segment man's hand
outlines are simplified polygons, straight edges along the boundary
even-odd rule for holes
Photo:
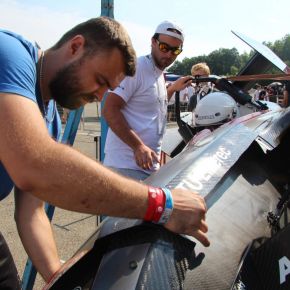
[[[176,91],[180,91],[191,85],[192,81],[192,76],[183,76],[185,77],[181,77],[174,82],[169,86],[167,87],[168,101]]]
[[[181,77],[172,83],[171,86],[168,87],[168,91],[174,91],[172,92],[179,91],[180,91],[184,89],[190,85],[191,85],[192,81],[192,76],[183,76],[185,77]]]
[[[147,146],[143,144],[144,145],[139,145],[134,151],[135,161],[136,159],[136,164],[143,169],[148,169],[152,168],[154,162],[158,162],[159,164],[159,160],[157,155],[152,149]]]
[[[169,220],[165,225],[166,228],[172,231],[177,233],[189,235],[194,237],[198,240],[205,246],[209,246],[211,244],[205,234],[209,230],[205,221],[207,208],[204,199],[198,194],[194,192],[182,189],[175,189],[171,191],[174,203],[174,208],[171,216]]]

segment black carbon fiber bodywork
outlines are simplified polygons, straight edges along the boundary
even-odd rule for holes
[[[290,289],[290,279],[287,277],[289,273],[289,261],[288,257],[290,257],[290,223],[284,228],[278,232],[271,238],[265,239],[261,239],[254,241],[249,251],[246,256],[238,276],[236,282],[244,285],[244,289],[259,290],[285,290]]]
[[[209,228],[208,236],[212,244],[207,249],[194,239],[172,233],[160,226],[135,220],[112,218],[106,218],[92,239],[79,250],[90,249],[83,257],[72,262],[47,289],[62,289],[143,290],[181,290],[268,289],[288,289],[290,278],[288,274],[287,264],[280,266],[285,281],[277,283],[277,266],[281,258],[290,263],[289,244],[289,229],[287,221],[285,231],[276,228],[275,235],[268,221],[269,212],[276,212],[282,194],[290,182],[290,136],[289,125],[285,125],[289,112],[268,115],[261,115],[259,121],[253,120],[245,125],[230,125],[203,142],[200,146],[190,146],[156,174],[147,180],[150,184],[165,186],[172,184],[176,186],[185,184],[188,189],[196,190],[195,186],[200,185],[199,190],[206,200],[208,208],[207,221]],[[267,151],[260,146],[265,141],[272,149]],[[171,171],[178,164],[179,170]],[[211,164],[215,169],[209,166],[205,167],[204,164]],[[249,247],[252,243],[256,247]]]
[[[125,220],[125,226],[117,226],[121,219],[108,218],[107,222],[99,229],[99,233],[92,249],[82,258],[64,273],[60,277],[50,289],[80,289],[141,290],[175,289],[196,290],[231,289],[239,271],[240,263],[244,251],[250,243],[258,238],[263,237],[268,241],[271,236],[271,230],[267,220],[267,214],[275,209],[280,197],[281,182],[277,176],[281,176],[287,172],[290,159],[284,154],[288,147],[290,138],[286,138],[280,145],[266,155],[255,141],[207,195],[207,203],[209,207],[207,218],[210,230],[209,235],[211,246],[207,249],[187,237],[176,235],[159,226],[148,223],[137,223],[132,226]],[[243,274],[244,284],[254,272],[254,271],[244,266]],[[284,166],[279,166],[279,161],[283,156],[285,160]],[[264,288],[259,284],[260,289],[281,289],[274,286],[270,288]],[[263,254],[271,251],[271,247],[264,250]],[[259,266],[261,262],[257,260],[255,264]],[[257,259],[261,256],[256,254]]]

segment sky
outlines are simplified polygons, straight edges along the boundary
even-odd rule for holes
[[[150,52],[151,37],[159,23],[165,20],[173,21],[183,29],[185,34],[184,49],[178,60],[182,60],[185,56],[189,58],[207,54],[220,48],[237,48],[240,53],[249,52],[251,48],[233,34],[232,30],[243,34],[259,42],[268,41],[273,42],[290,33],[290,0],[284,0],[205,0],[201,1],[191,0],[114,0],[114,18],[123,24],[129,33],[138,56],[146,54]],[[0,28],[11,30],[20,34],[31,40],[37,41],[43,49],[48,49],[68,30],[77,24],[91,18],[101,15],[101,0],[37,0],[0,0]]]

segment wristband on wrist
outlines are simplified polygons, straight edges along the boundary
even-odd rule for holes
[[[165,204],[166,198],[165,200],[165,195],[162,189],[149,186],[148,189],[148,205],[146,213],[144,217],[144,221],[149,221],[158,222],[164,210]]]
[[[163,224],[167,223],[171,215],[174,205],[172,196],[171,191],[167,188],[157,188],[149,186],[148,189],[148,205],[146,213],[144,219],[146,221],[151,221],[159,224]]]
[[[158,224],[163,224],[167,223],[172,213],[174,206],[174,204],[171,191],[167,188],[161,188],[164,194],[166,199],[165,202],[164,210],[161,215],[160,220],[159,218]]]

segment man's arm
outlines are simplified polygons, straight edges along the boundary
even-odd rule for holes
[[[61,267],[60,259],[59,259],[55,242],[53,235],[50,221],[49,221],[44,208],[44,202],[29,193],[23,192],[16,188],[15,189],[15,220],[20,238],[25,249],[38,271],[47,283],[53,274]]]
[[[192,81],[192,76],[184,76],[186,77],[181,77],[174,82],[169,86],[167,88],[168,101],[169,101],[174,93],[174,92],[183,90],[184,89],[188,86],[191,85]]]
[[[126,104],[121,97],[114,93],[110,93],[107,97],[103,110],[103,114],[110,127],[115,134],[134,151],[135,158],[137,165],[144,169],[150,169],[153,165],[153,160],[159,162],[157,154],[150,148],[146,146],[137,134],[131,129],[122,113],[122,109]]]
[[[121,176],[106,168],[97,162],[89,158],[70,147],[56,142],[49,136],[43,120],[37,105],[30,100],[20,96],[1,93],[0,98],[0,159],[18,188],[31,193],[40,199],[46,201],[55,206],[74,211],[95,214],[101,214],[111,216],[143,219],[148,206],[148,190],[147,186],[139,182]],[[174,232],[191,235],[200,240],[203,244],[208,245],[209,243],[205,233],[207,229],[205,222],[206,207],[203,198],[194,192],[177,189],[173,189],[172,193],[174,204],[173,212],[166,227]]]
[[[0,93],[0,152],[1,160],[17,187],[24,191],[29,192],[41,199],[59,207],[76,211],[97,214],[101,213],[114,216],[125,216],[139,218],[145,213],[146,205],[146,187],[138,183],[130,182],[102,166],[98,163],[78,152],[69,146],[55,142],[48,134],[44,121],[36,104],[26,98],[17,95],[11,96]],[[132,207],[132,199],[136,201],[136,206]],[[118,199],[122,200],[121,204],[114,203]]]

